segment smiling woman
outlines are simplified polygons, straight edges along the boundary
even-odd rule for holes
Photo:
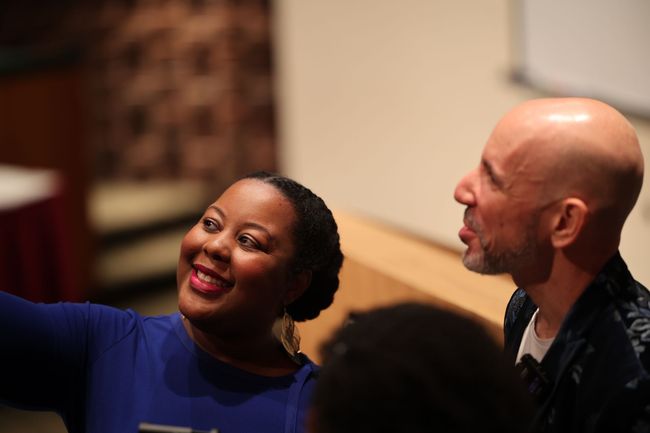
[[[303,293],[308,282],[307,272],[295,273],[289,270],[295,251],[292,233],[295,217],[292,205],[274,186],[255,180],[242,180],[231,187],[213,204],[207,209],[200,222],[187,233],[181,244],[181,256],[178,267],[179,309],[188,320],[184,322],[189,332],[205,347],[205,339],[212,342],[215,334],[228,338],[235,338],[239,345],[244,345],[251,355],[241,354],[233,356],[249,358],[252,363],[259,364],[259,353],[267,353],[275,358],[264,363],[263,368],[275,364],[290,368],[294,365],[290,359],[280,353],[265,350],[258,345],[275,345],[268,332],[276,318],[283,314],[285,306]],[[217,350],[216,356],[229,356],[221,351]],[[215,350],[204,347],[211,353]]]
[[[331,274],[336,277],[340,263],[339,252],[329,259],[326,255],[338,250],[335,222],[331,218],[323,233],[331,241],[316,251],[315,264],[298,265],[297,257],[304,259],[310,255],[303,246],[313,242],[304,242],[304,229],[297,237],[295,228],[306,218],[304,209],[299,216],[297,210],[303,208],[308,201],[292,199],[282,188],[285,180],[277,186],[272,184],[282,178],[266,174],[257,174],[233,184],[216,202],[209,206],[199,222],[185,236],[181,245],[181,255],[178,267],[179,309],[186,319],[183,323],[187,331],[204,350],[229,363],[262,374],[290,373],[295,367],[295,348],[288,358],[284,353],[272,350],[278,344],[269,332],[275,321],[286,313],[293,302],[301,298],[312,284],[316,285],[322,278],[322,266],[316,266],[316,262],[326,262],[333,259]],[[322,292],[330,304],[334,292],[326,287]],[[326,209],[320,200],[314,200],[315,208]],[[306,237],[312,238],[319,232],[312,230]],[[331,281],[330,287],[336,287],[336,281]],[[224,344],[224,339],[236,344]],[[314,271],[321,271],[314,279]],[[302,189],[295,183],[294,188]],[[261,360],[261,355],[269,357]]]
[[[221,432],[303,432],[304,416],[315,378],[315,365],[297,350],[291,321],[312,319],[329,306],[338,287],[338,274],[342,260],[336,223],[323,201],[308,189],[290,179],[269,173],[255,173],[231,185],[205,212],[183,239],[178,267],[179,312],[168,316],[148,317],[95,304],[34,304],[0,291],[0,344],[7,354],[0,358],[0,401],[16,407],[59,412],[70,432],[136,432],[142,422],[205,430],[216,428]]]

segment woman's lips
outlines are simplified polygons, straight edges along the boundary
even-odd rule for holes
[[[190,277],[190,283],[191,287],[200,292],[207,294],[220,294],[229,291],[235,284],[221,277],[214,272],[201,265],[195,264]]]

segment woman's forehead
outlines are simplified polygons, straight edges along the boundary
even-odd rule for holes
[[[281,191],[271,184],[255,179],[244,179],[233,183],[212,205],[222,210],[227,217],[229,214],[244,218],[273,222],[277,224],[284,222],[293,223],[295,216],[295,212],[292,204],[284,195]]]

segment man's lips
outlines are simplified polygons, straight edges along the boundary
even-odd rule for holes
[[[460,230],[458,234],[459,237],[463,243],[467,244],[472,239],[476,237],[476,232],[470,228],[466,223]]]
[[[194,264],[192,272],[190,276],[190,286],[196,290],[206,294],[219,294],[227,292],[234,286],[234,282],[227,280],[219,275],[214,271],[200,264]]]
[[[473,227],[474,225],[474,221],[473,216],[469,207],[465,209],[463,217],[463,227],[459,231],[458,235],[463,243],[468,244],[472,239],[477,237],[477,233]]]

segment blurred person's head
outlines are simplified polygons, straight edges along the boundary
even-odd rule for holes
[[[408,303],[378,309],[357,315],[337,331],[331,340],[322,347],[323,365],[314,393],[309,423],[309,433],[342,433],[495,432],[524,432],[530,421],[532,407],[521,382],[494,340],[481,325],[470,319],[429,305]]]

